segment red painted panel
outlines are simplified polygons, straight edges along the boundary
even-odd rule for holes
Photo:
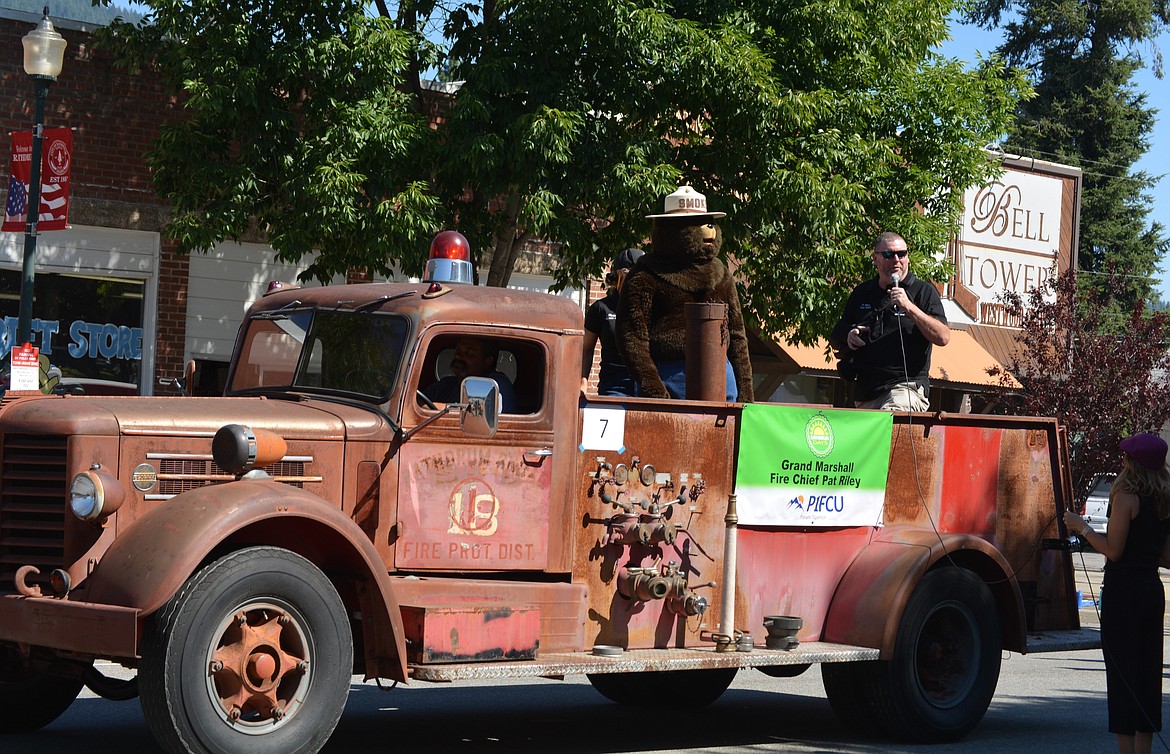
[[[1000,448],[1003,430],[999,428],[971,426],[947,426],[940,430],[944,432],[941,501],[941,511],[936,525],[941,532],[966,532],[991,539],[995,534],[1000,475]]]
[[[407,638],[408,660],[413,663],[469,662],[535,659],[539,643],[541,612],[536,605],[514,606],[486,605],[449,605],[445,606],[403,606],[402,611]]]
[[[763,616],[774,615],[800,616],[805,622],[797,637],[804,641],[820,640],[826,614],[834,598],[838,583],[858,552],[867,545],[875,530],[868,527],[804,531],[739,528],[738,532],[737,585],[737,629],[749,633],[761,644],[765,635]]]
[[[403,530],[396,546],[395,565],[401,569],[483,570],[542,569],[547,561],[549,494],[552,464],[526,464],[522,448],[498,445],[453,445],[414,441],[403,446],[399,517]]]

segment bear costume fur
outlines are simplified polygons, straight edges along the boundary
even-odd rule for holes
[[[722,242],[722,233],[711,214],[655,218],[652,235],[652,252],[643,256],[627,276],[621,293],[617,322],[617,340],[625,363],[640,387],[639,395],[658,398],[671,397],[658,372],[655,362],[685,360],[686,326],[685,303],[726,303],[728,315],[721,328],[722,342],[727,344],[726,354],[734,373],[739,402],[750,402],[754,399],[751,366],[742,312],[734,280],[727,267],[718,257]]]

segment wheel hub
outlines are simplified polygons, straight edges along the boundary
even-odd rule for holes
[[[207,682],[208,692],[224,720],[237,727],[261,728],[265,732],[294,714],[308,686],[309,666],[305,636],[298,620],[286,610],[276,605],[266,603],[246,605],[224,620],[212,647]]]
[[[974,683],[978,665],[978,647],[974,639],[976,633],[974,616],[960,606],[949,605],[936,610],[925,623],[919,637],[917,652],[918,680],[922,693],[938,707],[947,708],[964,698]]]

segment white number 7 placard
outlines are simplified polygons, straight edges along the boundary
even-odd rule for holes
[[[582,412],[583,416],[580,450],[610,450],[620,452],[625,451],[624,436],[625,410],[621,409],[585,407]]]

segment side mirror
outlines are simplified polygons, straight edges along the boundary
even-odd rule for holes
[[[466,377],[461,384],[460,414],[462,431],[469,436],[479,438],[490,438],[497,432],[500,407],[500,394],[498,385],[493,379],[481,377]]]
[[[186,364],[184,369],[183,384],[183,390],[186,395],[194,395],[195,383],[196,364],[195,360],[191,359]]]
[[[179,378],[171,377],[158,377],[158,383],[161,386],[170,387],[174,389],[181,395],[194,395],[196,363],[193,359],[187,362],[184,369],[183,377]]]

